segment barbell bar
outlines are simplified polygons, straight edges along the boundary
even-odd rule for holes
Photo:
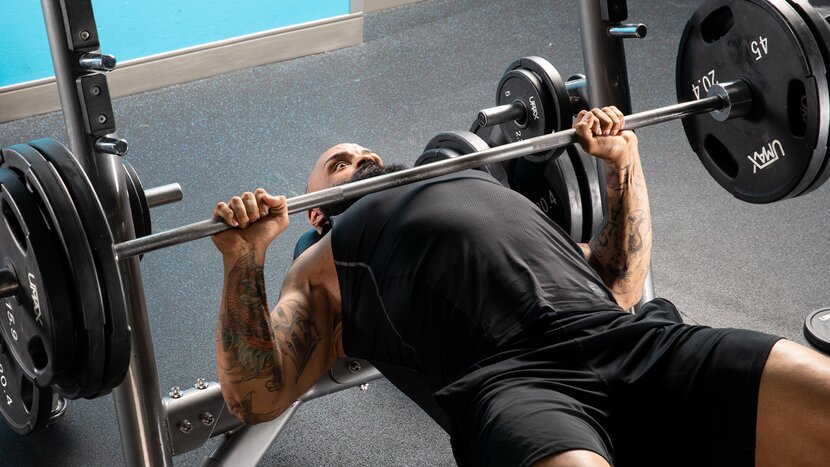
[[[573,128],[495,147],[461,156],[337,186],[287,199],[288,214],[293,214],[317,207],[325,206],[403,185],[493,163],[500,162],[577,143],[577,136]],[[625,129],[631,130],[708,112],[719,121],[746,116],[752,108],[752,92],[746,81],[739,80],[711,85],[706,98],[667,106],[625,116]],[[234,228],[217,219],[209,219],[169,230],[122,242],[113,246],[116,258],[120,261],[137,255],[210,236]]]
[[[527,118],[528,111],[526,106],[520,100],[515,102],[480,110],[477,116],[477,121],[479,125],[483,127],[494,126],[514,120],[523,120]],[[580,92],[587,86],[587,79],[582,75],[578,75],[564,83],[573,108],[582,108],[586,106],[581,102]],[[547,90],[552,93],[555,90]]]
[[[166,185],[150,188],[145,191],[145,194],[149,207],[156,207],[180,201],[183,197],[183,193],[180,184],[176,183],[172,183]],[[21,289],[21,282],[13,269],[3,266],[0,270],[0,298],[8,297],[16,295]]]

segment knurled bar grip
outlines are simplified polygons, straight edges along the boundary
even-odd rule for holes
[[[569,129],[444,160],[330,188],[289,198],[287,202],[289,215],[313,208],[329,205],[368,194],[415,182],[493,163],[500,162],[577,143],[576,130]],[[710,88],[708,96],[702,99],[668,106],[633,114],[625,117],[625,128],[631,130],[707,112],[728,113],[730,118],[745,116],[751,107],[751,94],[747,83],[740,81],[716,84]],[[214,235],[232,228],[221,220],[210,219],[113,245],[116,256],[120,260],[159,249]]]

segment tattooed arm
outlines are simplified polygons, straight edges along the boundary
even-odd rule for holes
[[[615,108],[611,107],[600,110],[595,109],[591,112],[582,112],[577,118],[575,129],[585,150],[605,161],[607,167],[606,182],[608,197],[608,210],[606,222],[601,232],[587,245],[581,245],[589,264],[595,269],[612,292],[622,308],[627,309],[637,304],[640,299],[650,263],[652,240],[651,218],[646,186],[639,155],[636,136],[631,131],[622,131],[624,120],[622,114]]]
[[[217,235],[213,238],[223,256],[225,277],[219,313],[216,345],[217,367],[223,395],[232,414],[246,423],[258,423],[274,419],[319,379],[333,364],[337,350],[335,313],[333,296],[329,287],[334,267],[330,257],[330,243],[319,242],[293,264],[285,279],[279,301],[273,310],[269,310],[263,272],[266,250],[269,243],[287,227],[287,214],[284,199],[272,198],[270,215],[257,195],[244,194],[238,202],[234,199],[227,205],[220,203],[214,214],[230,223],[238,222],[240,228]]]

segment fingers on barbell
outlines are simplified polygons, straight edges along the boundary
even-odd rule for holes
[[[264,217],[276,210],[282,209],[280,203],[280,199],[285,200],[283,196],[277,197],[270,195],[264,188],[259,188],[254,192],[256,199],[257,205],[260,211],[261,216]]]
[[[235,218],[234,213],[227,203],[223,202],[218,202],[214,211],[214,216],[221,219],[230,226],[237,227],[238,223]]]
[[[249,220],[244,202],[240,196],[234,196],[227,205],[233,210],[234,218],[238,222],[238,226],[242,228],[247,227]]]
[[[612,118],[602,109],[595,109],[597,108],[591,110],[595,118],[595,122],[593,128],[594,134],[598,136],[611,134],[611,130],[614,124]]]
[[[615,106],[603,107],[602,111],[611,119],[612,123],[611,127],[606,134],[610,135],[617,135],[622,128],[623,122],[622,114],[618,110]]]
[[[241,197],[245,209],[245,213],[250,224],[259,220],[261,216],[261,211],[258,205],[257,200],[255,196],[252,192],[245,192]]]
[[[624,130],[625,126],[625,117],[623,113],[615,106],[611,106],[610,108],[613,113],[619,118],[620,125],[618,129],[618,131]]]

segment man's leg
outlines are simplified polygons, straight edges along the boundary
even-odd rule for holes
[[[583,450],[572,450],[550,456],[542,459],[534,463],[532,467],[609,467],[608,462],[601,456],[591,451]]]
[[[775,344],[763,369],[759,391],[756,433],[756,466],[830,466],[830,358],[793,342],[782,340]]]

